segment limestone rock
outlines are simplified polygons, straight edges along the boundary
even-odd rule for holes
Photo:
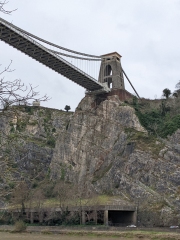
[[[155,139],[148,135],[146,131],[141,125],[135,113],[134,109],[119,100],[118,96],[110,96],[106,99],[90,95],[86,95],[79,104],[75,112],[71,113],[41,107],[37,108],[26,109],[19,114],[17,120],[17,127],[15,131],[21,132],[22,137],[21,142],[25,148],[24,149],[28,156],[21,162],[19,155],[15,154],[14,160],[18,165],[20,170],[27,174],[34,171],[33,169],[43,169],[44,173],[50,172],[50,176],[52,180],[60,179],[77,184],[86,192],[91,191],[101,194],[115,195],[119,202],[125,201],[139,206],[139,216],[141,223],[147,226],[166,226],[171,223],[176,219],[180,206],[180,129],[167,139]],[[14,134],[10,118],[0,117],[0,129],[10,135]]]

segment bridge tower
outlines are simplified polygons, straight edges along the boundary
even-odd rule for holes
[[[121,55],[116,52],[114,52],[112,53],[106,54],[101,56],[102,58],[100,69],[98,82],[103,83],[107,83],[108,87],[112,89],[112,90],[119,89],[125,90],[124,79],[121,65],[120,58],[121,60]]]

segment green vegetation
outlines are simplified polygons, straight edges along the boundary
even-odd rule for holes
[[[16,129],[20,132],[26,131],[25,130],[27,125],[28,119],[20,120],[19,118],[17,121],[17,128]]]
[[[34,107],[30,106],[25,106],[24,110],[25,108],[25,113],[26,111],[29,115],[33,115],[34,111]]]
[[[164,99],[155,100],[141,99],[137,99],[137,97],[134,97],[130,103],[126,102],[131,105],[130,106],[134,107],[136,115],[138,116],[140,122],[148,132],[148,133],[153,135],[157,137],[165,138],[169,135],[172,135],[176,130],[180,128],[180,81],[175,86],[176,90],[172,94],[170,89],[166,88],[162,91],[162,95]]]
[[[66,105],[64,109],[68,112],[71,108],[69,105]]]
[[[150,100],[142,99],[138,100],[135,96],[130,104],[135,110],[136,115],[138,116],[139,120],[143,127],[147,130],[149,134],[158,137],[166,138],[168,135],[172,135],[179,127],[180,129],[180,111],[179,113],[180,102],[179,98],[175,99],[170,98],[158,100]]]
[[[55,133],[56,131],[55,127],[54,129],[53,127],[52,132]]]
[[[171,94],[171,90],[170,90],[167,88],[166,87],[163,91],[163,96],[166,97],[167,100]]]
[[[61,180],[65,180],[65,175],[66,173],[65,168],[62,167],[61,170]]]
[[[47,140],[47,145],[53,148],[55,147],[56,142],[54,137],[53,136],[49,136]]]

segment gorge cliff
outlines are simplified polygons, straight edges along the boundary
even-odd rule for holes
[[[107,195],[114,196],[115,203],[136,204],[139,208],[139,221],[146,226],[166,226],[172,224],[178,224],[179,219],[180,197],[180,130],[178,130],[170,136],[166,138],[157,137],[148,133],[146,129],[142,126],[135,112],[134,108],[125,103],[120,101],[116,95],[100,100],[92,95],[86,95],[79,104],[74,113],[38,107],[23,107],[18,116],[13,115],[7,117],[1,114],[1,131],[6,133],[12,139],[17,137],[23,148],[20,155],[17,150],[11,155],[16,169],[18,169],[17,178],[30,174],[34,176],[41,172],[39,178],[48,174],[49,178],[54,181],[57,179],[76,184],[87,193],[93,192],[99,195]]]

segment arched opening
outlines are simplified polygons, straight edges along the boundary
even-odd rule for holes
[[[105,77],[104,80],[104,82],[106,82],[109,88],[112,88],[112,77]]]
[[[104,76],[111,76],[112,74],[112,69],[110,65],[108,65],[105,67]]]
[[[112,87],[112,69],[111,65],[108,64],[108,66],[107,64],[104,70],[104,73],[103,82],[106,82],[108,87],[111,89]]]

